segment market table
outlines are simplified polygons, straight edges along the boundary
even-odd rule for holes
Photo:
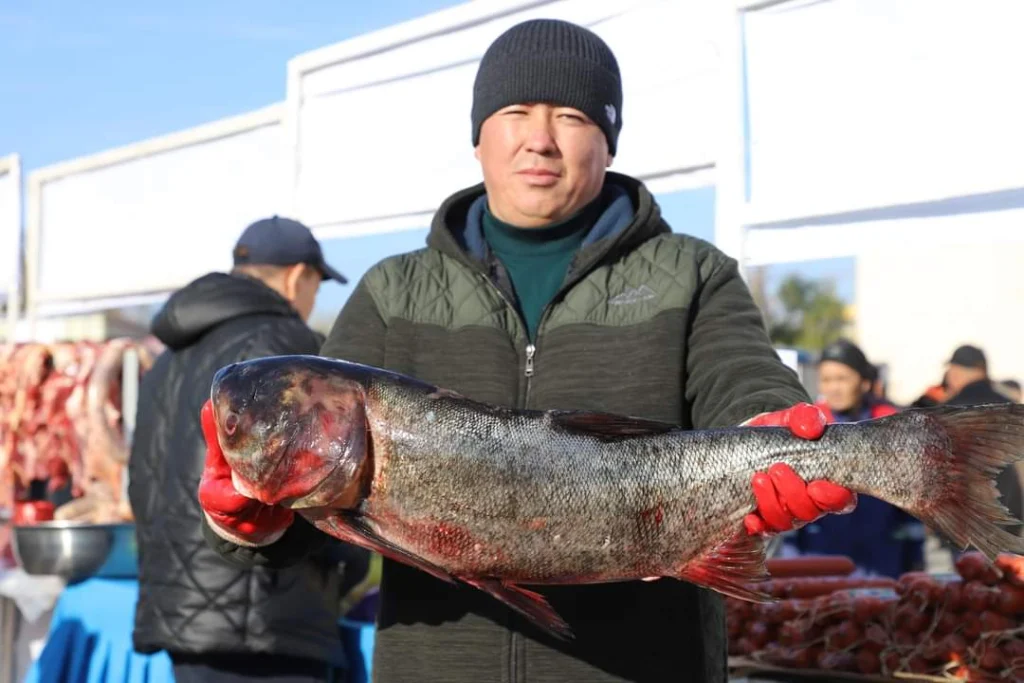
[[[25,679],[25,683],[171,683],[174,679],[170,658],[164,652],[149,656],[133,652],[132,641],[135,606],[138,594],[138,584],[135,580],[94,578],[67,586],[55,607],[46,644]]]
[[[368,683],[371,679],[371,675],[375,634],[375,624],[342,619],[340,623],[345,650],[350,669],[346,683]]]
[[[138,596],[138,582],[131,579],[92,578],[67,587],[61,595],[54,610],[46,643],[25,679],[25,683],[174,683],[173,667],[167,653],[145,655],[134,652],[132,644],[135,606]],[[369,680],[374,638],[374,624],[342,619],[339,623],[341,640],[352,669],[348,681],[352,683],[364,683]]]

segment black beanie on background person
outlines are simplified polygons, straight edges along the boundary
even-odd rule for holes
[[[847,339],[839,339],[824,349],[819,360],[819,364],[826,361],[838,362],[851,368],[863,378],[873,381],[875,370],[859,347]]]
[[[562,20],[536,19],[517,24],[499,36],[489,47],[481,60],[474,84],[472,114],[472,138],[474,147],[478,144],[482,124],[490,115],[509,105],[540,102],[575,108],[585,113],[605,133],[612,156],[616,151],[618,135],[622,125],[622,86],[617,60],[608,45],[598,36],[586,28]]]

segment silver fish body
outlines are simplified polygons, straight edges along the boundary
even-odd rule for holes
[[[765,576],[763,540],[746,535],[741,520],[756,507],[750,483],[753,474],[783,461],[806,479],[825,479],[899,506],[965,547],[972,544],[992,558],[1001,551],[1024,552],[1024,541],[997,526],[1014,520],[999,502],[994,480],[1003,467],[1024,457],[1024,406],[1009,405],[912,411],[861,423],[829,426],[821,439],[810,441],[793,437],[786,428],[766,427],[688,431],[663,423],[594,412],[513,410],[480,403],[408,377],[342,361],[305,357],[279,357],[230,366],[217,374],[211,396],[221,424],[229,414],[247,424],[247,430],[219,440],[243,490],[265,502],[291,505],[328,533],[375,550],[447,580],[462,580],[493,594],[557,633],[566,629],[539,597],[518,585],[622,581],[657,576],[688,580],[737,597],[762,600],[748,585]],[[343,488],[358,488],[357,503],[343,508],[334,504]]]

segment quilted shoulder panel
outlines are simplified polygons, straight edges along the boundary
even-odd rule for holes
[[[479,326],[508,331],[515,330],[519,324],[514,310],[485,276],[437,250],[427,248],[386,259],[372,268],[365,277],[368,289],[384,319],[399,318],[412,323],[434,325],[453,330],[474,326]]]

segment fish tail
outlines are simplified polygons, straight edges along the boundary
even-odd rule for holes
[[[995,480],[1005,468],[1024,459],[1024,404],[1001,404],[974,407],[944,407],[920,411],[909,411],[897,417],[918,413],[935,429],[925,448],[925,467],[932,468],[929,478],[936,488],[918,510],[911,510],[922,522],[944,535],[964,550],[971,544],[993,561],[1000,552],[1024,554],[1024,539],[1000,527],[1020,523],[1001,501]]]

